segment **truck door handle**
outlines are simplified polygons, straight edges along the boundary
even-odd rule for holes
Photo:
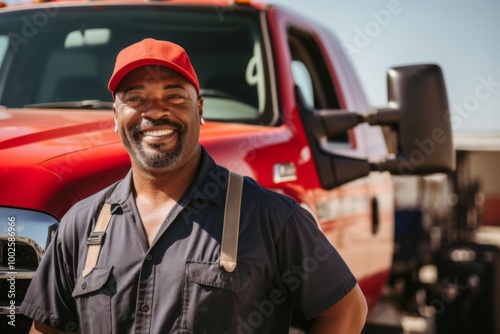
[[[378,232],[380,223],[379,212],[379,208],[378,201],[376,197],[373,197],[371,200],[371,208],[372,218],[371,216],[372,224],[372,234],[374,234],[374,235]]]

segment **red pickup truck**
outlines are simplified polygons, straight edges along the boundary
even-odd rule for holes
[[[106,88],[116,55],[123,47],[146,37],[170,40],[186,47],[199,76],[202,94],[205,98],[204,115],[208,122],[202,129],[201,142],[217,162],[240,173],[251,176],[264,186],[292,197],[313,213],[324,232],[346,260],[356,276],[371,308],[377,303],[391,267],[393,252],[394,206],[391,174],[420,174],[451,171],[454,164],[446,91],[441,71],[437,65],[418,65],[393,68],[388,71],[388,107],[370,110],[357,77],[340,44],[333,34],[319,25],[284,8],[241,0],[166,0],[159,1],[40,1],[30,4],[8,6],[0,3],[0,66],[0,314],[7,319],[0,330],[4,334],[22,321],[16,310],[60,219],[73,204],[123,177],[130,167],[129,158],[113,129],[112,97]]]

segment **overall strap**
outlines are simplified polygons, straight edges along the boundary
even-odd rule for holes
[[[82,276],[85,277],[92,272],[95,267],[97,263],[101,248],[104,238],[105,232],[107,228],[112,215],[111,212],[111,204],[104,203],[99,215],[98,219],[93,231],[87,240],[88,250],[85,265]]]
[[[230,172],[229,174],[224,217],[222,239],[221,245],[220,264],[226,271],[230,272],[234,271],[236,264],[238,244],[239,226],[240,213],[243,181],[243,176]],[[107,227],[111,218],[111,205],[104,203],[93,231],[86,242],[89,246],[84,269],[82,274],[85,278],[96,266]]]
[[[228,184],[225,207],[221,247],[220,264],[227,272],[233,272],[237,263],[237,255],[239,231],[240,213],[243,182],[243,176],[233,172],[229,172]]]

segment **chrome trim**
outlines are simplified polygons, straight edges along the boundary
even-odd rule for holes
[[[28,279],[32,279],[35,273],[35,270],[21,269],[12,271],[8,270],[4,270],[4,268],[0,269],[0,279],[6,279],[13,278],[17,280]]]
[[[0,305],[0,315],[10,315],[12,309],[9,308],[9,306],[4,306]],[[14,310],[14,314],[18,314],[20,306],[15,306]]]
[[[35,252],[37,256],[38,262],[39,263],[45,251],[42,247],[37,244],[33,239],[25,237],[20,236],[16,236],[14,242],[16,246],[23,245],[25,245],[32,248]],[[0,234],[0,246],[4,244],[8,244],[9,242],[9,236],[4,234]],[[0,248],[0,258],[4,257],[3,253],[3,249]],[[15,267],[15,262],[14,265]]]
[[[289,162],[287,163],[279,163],[274,165],[273,170],[273,179],[275,183],[279,183],[292,181],[296,181],[297,179],[297,172],[295,164],[293,162]]]

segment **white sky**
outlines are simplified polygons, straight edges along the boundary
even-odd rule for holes
[[[357,53],[351,53],[351,59],[360,77],[370,102],[374,107],[386,104],[386,72],[389,67],[397,65],[431,62],[439,64],[443,70],[447,86],[450,108],[453,114],[453,126],[456,131],[464,132],[475,131],[500,132],[500,19],[500,1],[495,0],[341,0],[269,0],[275,4],[280,4],[322,23],[337,35],[347,50],[353,50]]]
[[[268,3],[280,4],[322,23],[337,35],[346,49],[351,51],[351,59],[357,71],[372,106],[382,106],[386,104],[386,70],[392,66],[416,63],[437,63],[442,67],[446,80],[450,108],[452,112],[454,129],[461,132],[480,131],[500,133],[500,18],[500,0],[304,0],[267,0]],[[7,0],[7,2],[20,2],[15,0]]]

